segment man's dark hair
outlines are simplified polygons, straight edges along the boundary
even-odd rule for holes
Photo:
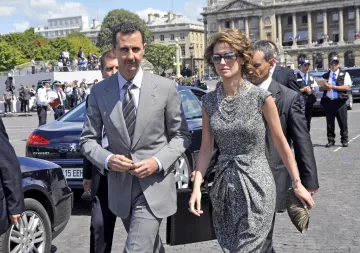
[[[254,52],[259,51],[263,52],[264,53],[264,57],[267,62],[274,58],[274,50],[270,43],[268,41],[264,40],[261,40],[254,43],[253,48]]]
[[[107,61],[116,59],[116,55],[113,49],[110,50],[106,52],[101,56],[100,65],[100,70],[103,71],[105,67]]]
[[[272,44],[273,50],[274,48],[274,53],[278,54],[278,50],[277,46],[274,42],[270,40],[266,40],[271,46]]]
[[[117,43],[117,35],[118,33],[127,34],[132,34],[138,31],[141,33],[142,38],[142,42],[144,45],[145,41],[145,37],[143,28],[139,25],[135,23],[131,22],[122,22],[114,26],[112,36],[112,40],[113,48],[115,48]]]

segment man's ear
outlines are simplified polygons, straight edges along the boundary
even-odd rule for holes
[[[273,66],[277,63],[276,62],[275,58],[273,58],[269,60],[269,63],[271,67],[275,67]]]

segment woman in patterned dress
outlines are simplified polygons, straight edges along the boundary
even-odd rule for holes
[[[200,186],[211,158],[214,139],[218,145],[220,152],[215,168],[216,169],[214,183],[210,190],[210,196],[213,207],[213,221],[216,235],[220,245],[225,252],[235,253],[240,252],[260,252],[271,227],[275,205],[276,193],[274,179],[265,155],[265,123],[269,128],[274,144],[289,172],[296,195],[303,203],[311,208],[315,204],[310,194],[301,183],[296,164],[289,146],[282,131],[276,106],[270,93],[252,84],[243,78],[252,69],[251,60],[251,45],[244,33],[234,29],[226,30],[215,35],[205,53],[205,60],[224,81],[217,89],[203,96],[203,122],[202,143],[197,162],[193,192],[189,203],[191,212],[199,217],[202,213],[201,208],[201,195]]]

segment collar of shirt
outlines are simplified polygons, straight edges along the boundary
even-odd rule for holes
[[[137,73],[133,79],[130,81],[139,89],[141,89],[141,85],[143,77],[143,71],[141,67],[140,67]],[[119,87],[120,91],[121,91],[123,87],[128,81],[121,75],[119,71],[118,72],[118,77]]]
[[[303,79],[304,79],[304,75],[306,74],[308,78],[309,74],[310,73],[304,73],[301,71],[299,71],[300,74]]]
[[[335,72],[331,71],[330,76],[330,78],[332,78],[334,73],[336,74],[336,78],[337,78],[339,73],[339,69]]]
[[[276,67],[276,62],[274,65],[270,70],[270,76],[271,78]]]
[[[257,87],[261,88],[267,91],[268,90],[272,80],[272,77],[270,76],[269,75],[268,79],[267,79],[260,84],[257,85]]]

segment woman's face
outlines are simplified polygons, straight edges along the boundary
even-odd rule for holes
[[[220,76],[224,79],[228,79],[233,77],[239,74],[241,74],[241,68],[244,64],[244,59],[241,57],[239,57],[238,53],[230,44],[226,43],[216,43],[214,49],[213,54],[212,61],[215,67],[217,74]]]

